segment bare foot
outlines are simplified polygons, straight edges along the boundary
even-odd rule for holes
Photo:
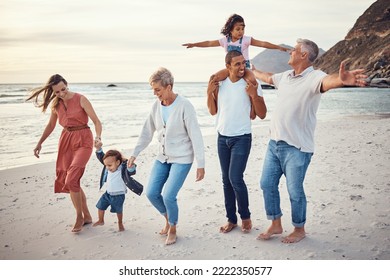
[[[237,224],[234,224],[230,222],[229,222],[225,225],[220,227],[220,232],[223,233],[227,233],[231,231],[236,227],[237,227]]]
[[[83,226],[84,225],[91,224],[92,222],[92,217],[89,213],[89,211],[86,215],[84,212],[84,218],[83,216],[84,222]]]
[[[81,218],[77,218],[74,226],[72,230],[72,232],[77,233],[81,231],[84,223],[84,220]]]
[[[306,235],[304,229],[305,228],[295,228],[293,232],[286,237],[282,239],[282,242],[285,243],[296,243],[303,239]]]
[[[168,220],[167,214],[164,215],[165,221],[165,225],[163,229],[158,233],[161,235],[167,235],[170,228],[170,226]]]
[[[167,238],[165,242],[166,245],[171,245],[175,243],[176,243],[177,236],[176,233],[176,228],[169,227],[171,228],[169,229]]]
[[[169,224],[166,224],[163,229],[158,233],[161,235],[167,235],[169,230],[169,226],[170,228]]]
[[[119,223],[118,226],[119,226],[119,230],[120,232],[125,230],[123,223]]]
[[[250,232],[252,228],[252,224],[251,219],[244,219],[246,220],[242,220],[242,232],[247,233],[249,233]]]
[[[94,223],[93,226],[93,227],[97,226],[101,226],[104,225],[104,221],[98,221]]]
[[[282,227],[278,225],[278,226],[272,224],[268,229],[266,232],[260,234],[256,239],[259,240],[269,240],[273,235],[277,234],[281,234],[283,232],[283,228]]]

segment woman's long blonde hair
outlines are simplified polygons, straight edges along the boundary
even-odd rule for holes
[[[51,109],[55,109],[59,103],[59,99],[53,92],[52,86],[56,85],[61,82],[63,82],[67,87],[67,82],[61,75],[57,74],[55,74],[50,77],[46,84],[42,87],[37,88],[32,90],[31,95],[25,100],[28,101],[35,98],[34,103],[36,107],[42,108],[42,112],[45,112],[51,102],[52,102]],[[39,100],[39,96],[43,91],[43,100]]]

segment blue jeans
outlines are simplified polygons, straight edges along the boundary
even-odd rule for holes
[[[177,195],[183,184],[191,168],[192,164],[162,163],[160,161],[156,160],[152,169],[147,189],[146,190],[146,195],[154,207],[163,215],[167,215],[169,224],[172,225],[176,225],[178,221],[178,212]]]
[[[306,211],[307,203],[303,185],[306,172],[311,160],[313,153],[302,152],[297,148],[288,144],[283,141],[278,141],[270,140],[268,146],[265,158],[260,184],[263,193],[267,218],[271,220],[279,219],[282,215],[280,204],[279,181],[282,175],[284,174],[286,178],[287,189],[289,194],[291,206],[292,224],[296,227],[303,227],[306,221]]]
[[[249,155],[251,147],[252,138],[251,134],[247,134],[239,136],[229,137],[218,134],[218,152],[221,169],[225,203],[226,216],[231,223],[237,224],[236,205],[237,202],[238,212],[242,220],[250,218],[249,203],[247,186],[244,181],[244,173]]]

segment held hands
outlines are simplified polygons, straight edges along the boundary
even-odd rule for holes
[[[346,59],[340,63],[339,73],[339,77],[343,85],[353,86],[357,86],[362,87],[367,85],[367,76],[362,73],[366,70],[362,69],[359,69],[348,71],[345,69],[345,65],[349,59],[350,58]]]
[[[101,143],[101,139],[100,137],[96,137],[94,143],[94,148],[95,146],[96,150],[100,150],[103,145],[102,141]]]
[[[134,162],[136,158],[133,156],[132,156],[128,159],[127,166],[129,168],[131,168],[134,164]]]

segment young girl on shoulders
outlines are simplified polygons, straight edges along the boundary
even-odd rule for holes
[[[224,37],[218,40],[205,41],[194,43],[187,43],[182,45],[188,48],[199,47],[216,47],[220,46],[224,48],[226,52],[233,50],[237,50],[241,52],[245,58],[247,62],[246,67],[250,69],[249,54],[249,45],[270,49],[277,49],[281,51],[288,51],[289,49],[284,47],[273,44],[265,41],[261,41],[249,36],[244,35],[245,31],[245,24],[242,16],[234,14],[229,17],[221,31]]]
[[[249,36],[244,35],[245,31],[245,25],[243,17],[236,14],[232,14],[227,20],[220,33],[224,35],[224,37],[218,40],[205,41],[194,43],[187,43],[182,45],[188,48],[199,47],[216,47],[220,46],[224,48],[226,53],[227,52],[234,50],[240,51],[243,55],[246,60],[246,70],[252,68],[250,67],[249,52],[249,45],[270,49],[277,49],[281,51],[288,51],[289,49],[282,46],[276,45],[265,41],[261,41]],[[213,77],[214,81],[222,81],[228,77],[228,69],[223,69],[216,73]],[[250,82],[257,87],[257,82],[255,77],[252,71],[245,71],[244,79]]]

